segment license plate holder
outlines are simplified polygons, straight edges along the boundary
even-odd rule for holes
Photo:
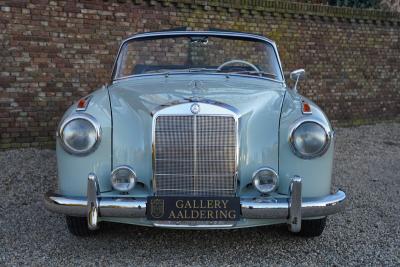
[[[195,197],[163,196],[151,196],[147,198],[146,216],[148,220],[167,221],[238,221],[240,218],[240,197]]]

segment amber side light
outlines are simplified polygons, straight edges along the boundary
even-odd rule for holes
[[[80,99],[77,105],[78,108],[84,108],[86,103],[86,100],[84,99]]]
[[[85,111],[90,101],[91,97],[92,96],[88,96],[83,98],[82,98],[78,101],[76,109],[78,111]]]
[[[311,108],[309,104],[305,102],[303,102],[302,105],[302,112],[307,114],[312,113]]]

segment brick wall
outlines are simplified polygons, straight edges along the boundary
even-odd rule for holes
[[[381,1],[380,5],[382,9],[387,10],[398,12],[400,12],[400,0],[381,0]]]
[[[308,78],[301,86],[300,91],[317,102],[334,122],[358,123],[395,118],[400,112],[400,19],[398,14],[373,10],[359,10],[291,2],[251,0],[213,0],[209,1],[193,0],[166,0],[52,1],[43,0],[19,1],[0,1],[0,149],[31,146],[53,146],[56,126],[65,109],[74,101],[108,81],[114,57],[121,40],[127,36],[139,32],[185,26],[195,29],[219,28],[258,33],[269,37],[277,42],[285,71],[303,67],[307,70]]]

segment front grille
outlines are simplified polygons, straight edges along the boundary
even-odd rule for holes
[[[234,118],[230,116],[208,116],[196,115],[180,116],[160,115],[155,119],[154,136],[154,189],[156,195],[185,196],[231,196],[235,194],[235,185],[237,133],[236,122]]]

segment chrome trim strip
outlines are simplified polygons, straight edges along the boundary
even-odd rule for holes
[[[78,156],[84,156],[89,154],[95,151],[97,148],[101,140],[101,132],[102,132],[100,124],[98,122],[93,116],[86,113],[76,113],[69,116],[62,121],[57,132],[57,137],[59,137],[60,141],[60,143],[65,151],[70,154]],[[96,141],[94,145],[89,149],[85,151],[79,151],[75,150],[71,147],[64,143],[63,138],[63,131],[66,125],[70,122],[77,119],[82,119],[88,121],[92,124],[96,131]]]
[[[166,103],[157,107],[151,112],[152,116],[156,115],[155,114],[163,109],[173,106],[174,106],[187,103],[201,103],[213,105],[221,107],[229,110],[235,114],[239,114],[239,110],[236,108],[232,106],[222,102],[216,101],[211,99],[196,97],[193,97],[189,98],[185,98],[178,100]]]
[[[289,202],[289,217],[288,221],[289,229],[290,231],[295,233],[300,232],[301,228],[302,212],[302,191],[302,179],[298,176],[296,176],[291,179],[291,181],[289,189],[290,195]]]
[[[235,226],[237,224],[192,224],[194,225],[188,224],[184,224],[184,222],[181,223],[183,224],[176,224],[170,223],[172,224],[162,223],[154,223],[152,224],[156,227],[168,228],[175,229],[196,229],[201,228],[205,229],[214,228],[230,228]]]
[[[302,110],[302,114],[305,115],[312,115],[313,114],[311,110],[310,112],[303,111],[303,108]]]
[[[206,72],[208,73],[202,72],[187,72],[171,73],[164,72],[160,73],[148,73],[140,74],[128,75],[120,78],[116,78],[110,83],[113,84],[117,83],[126,79],[139,77],[156,76],[166,76],[166,78],[173,75],[213,75],[224,76],[225,78],[236,77],[252,78],[257,79],[261,79],[283,84],[284,87],[287,88],[285,82],[267,77],[261,77],[257,75],[242,74],[228,73],[222,73]]]
[[[231,191],[231,189],[208,189],[208,191]],[[179,189],[158,189],[158,191],[182,191]],[[194,192],[200,192],[204,190],[202,190],[190,190]]]
[[[139,33],[131,36],[122,41],[124,43],[136,39],[140,39],[156,37],[165,36],[177,36],[181,35],[183,36],[188,35],[203,36],[201,35],[217,36],[234,37],[238,37],[252,39],[267,42],[271,44],[275,44],[274,40],[269,39],[266,37],[259,35],[248,33],[228,31],[224,32],[225,31],[161,31],[159,32],[149,32]]]
[[[327,124],[315,119],[307,117],[302,117],[293,124],[289,129],[289,136],[288,140],[290,148],[294,154],[300,158],[305,159],[312,159],[324,155],[329,148],[330,146],[331,140],[333,136],[333,132]],[[293,141],[294,143],[293,136],[293,135],[297,128],[301,126],[304,123],[306,123],[309,122],[315,123],[322,127],[325,131],[325,134],[327,141],[323,148],[316,154],[311,156],[306,156],[298,152],[294,146]]]
[[[137,39],[142,39],[154,37],[171,36],[187,36],[191,35],[195,36],[204,35],[218,37],[218,36],[227,37],[233,37],[246,38],[260,41],[265,42],[269,44],[273,47],[279,66],[280,71],[281,73],[282,81],[276,80],[285,84],[286,86],[285,77],[283,71],[282,66],[277,47],[275,42],[263,36],[253,34],[236,32],[211,31],[165,31],[161,32],[156,32],[142,33],[136,34],[127,38],[123,40],[120,46],[116,57],[114,61],[112,74],[110,83],[112,84],[115,79],[115,75],[121,51],[124,45],[130,41]]]
[[[194,115],[193,118],[193,166],[194,182],[193,180],[194,186],[194,192],[198,191],[197,187],[198,179],[199,178],[197,174],[198,163],[197,160],[197,123],[197,114],[192,114]],[[192,111],[193,104],[190,109]]]

